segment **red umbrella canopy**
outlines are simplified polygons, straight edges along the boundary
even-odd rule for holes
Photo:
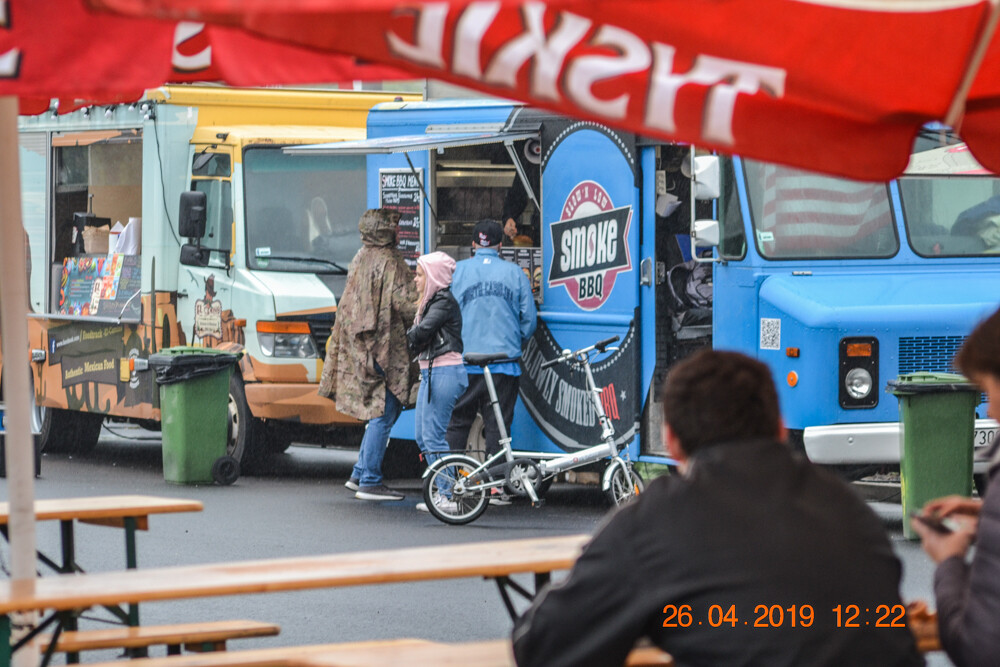
[[[807,168],[873,180],[888,179],[904,170],[915,133],[926,121],[949,120],[949,109],[959,110],[976,67],[976,51],[992,33],[996,9],[988,0],[636,0],[596,0],[403,2],[386,0],[290,0],[280,3],[250,0],[89,0],[92,5],[130,14],[174,19],[189,18],[241,26],[255,33],[320,49],[332,49],[477,89],[654,136]],[[1000,146],[971,132],[971,148],[984,163],[1000,166]],[[975,129],[1000,125],[980,122],[977,104],[1000,97],[976,83],[987,96],[970,100]],[[991,47],[984,72],[1000,67]]]
[[[28,0],[0,0],[0,95],[18,95],[21,113],[40,113],[50,107],[50,98],[60,98],[59,110],[63,112],[94,102],[111,103],[138,99],[144,90],[167,82],[218,81],[240,86],[305,83],[333,83],[364,79],[388,80],[408,77],[396,68],[359,62],[356,57],[276,42],[233,28],[178,21],[169,22],[99,13],[87,9],[81,0],[51,0],[45,3]]]

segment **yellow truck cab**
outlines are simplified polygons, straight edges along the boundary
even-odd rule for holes
[[[133,421],[155,429],[160,417],[157,385],[144,360],[167,346],[192,345],[244,352],[229,389],[230,425],[228,452],[244,464],[257,462],[266,452],[283,451],[292,440],[330,444],[333,429],[358,426],[316,393],[324,351],[351,258],[360,245],[357,222],[366,205],[366,163],[361,156],[295,156],[281,151],[286,146],[363,139],[369,109],[379,102],[420,99],[418,95],[375,92],[238,89],[204,86],[168,86],[147,92],[142,102],[19,119],[22,198],[29,258],[31,371],[35,390],[34,424],[43,450],[83,452],[95,446],[104,420]],[[181,196],[203,206],[204,234],[182,223]]]

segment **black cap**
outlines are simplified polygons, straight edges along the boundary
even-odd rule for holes
[[[503,229],[499,222],[491,219],[486,219],[478,222],[475,226],[473,232],[473,242],[482,247],[494,247],[501,244],[503,240]]]

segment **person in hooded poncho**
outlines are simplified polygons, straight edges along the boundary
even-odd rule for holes
[[[358,225],[363,245],[352,260],[327,348],[318,394],[334,400],[340,412],[368,422],[360,448],[358,460],[346,485],[361,500],[401,500],[404,495],[384,487],[381,466],[391,429],[404,406],[414,404],[418,369],[407,351],[406,330],[415,317],[418,297],[413,275],[396,246],[396,234],[400,214],[386,209],[370,209],[362,215]]]
[[[463,363],[462,320],[459,304],[451,293],[450,286],[456,263],[454,259],[442,252],[434,252],[418,258],[415,282],[421,298],[414,324],[406,333],[411,352],[417,356],[421,371],[421,379],[416,406],[415,425],[415,438],[429,466],[449,449],[445,435],[455,402],[468,386],[468,377]],[[438,496],[432,501],[439,504],[450,502],[449,498]],[[417,510],[428,511],[425,503],[418,503]]]

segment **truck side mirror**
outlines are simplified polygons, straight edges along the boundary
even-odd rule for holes
[[[208,266],[210,254],[210,250],[193,244],[182,244],[180,251],[180,264],[185,265],[203,267]]]
[[[720,242],[720,231],[719,222],[715,220],[696,220],[694,223],[691,236],[695,247],[700,248],[717,247]]]
[[[197,191],[189,191],[181,194],[178,227],[179,235],[188,238],[203,238],[206,228],[206,217],[207,197],[206,193]]]
[[[694,169],[691,177],[694,191],[695,200],[711,200],[719,198],[721,192],[720,183],[720,165],[718,156],[700,156],[694,158]]]

